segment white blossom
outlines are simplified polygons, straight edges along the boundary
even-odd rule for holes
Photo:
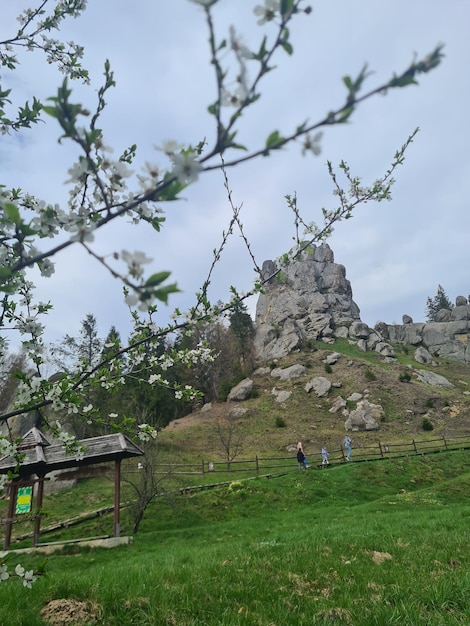
[[[130,293],[126,295],[125,299],[125,303],[130,307],[134,307],[137,303],[139,300],[138,296],[134,293]]]
[[[320,132],[316,133],[312,138],[310,134],[306,135],[303,146],[302,150],[302,154],[305,155],[309,150],[317,157],[321,152],[321,147],[320,142],[324,133],[320,131]]]
[[[94,242],[94,237],[93,233],[95,226],[90,224],[90,225],[81,224],[76,223],[69,226],[68,231],[77,233],[71,237],[71,241],[90,242]]]
[[[2,582],[8,579],[9,577],[8,569],[6,564],[1,564],[0,567],[0,582]]]
[[[128,168],[127,164],[121,161],[117,161],[110,164],[111,169],[114,175],[115,176],[120,179],[130,177],[134,172]]]
[[[32,588],[32,584],[36,581],[37,577],[34,575],[34,571],[33,570],[29,570],[24,573],[23,582],[23,586],[24,586],[31,589]]]
[[[66,183],[71,182],[73,183],[82,181],[84,176],[88,171],[88,164],[86,160],[82,158],[79,162],[74,164],[68,171],[70,178],[65,181]]]
[[[185,184],[194,182],[198,179],[199,175],[203,168],[201,164],[198,162],[193,154],[178,154],[173,157],[173,168],[172,173],[181,183]]]
[[[146,257],[145,253],[137,251],[132,254],[126,250],[122,250],[121,254],[121,258],[127,263],[128,267],[129,275],[135,278],[140,278],[143,273],[143,269],[141,266],[144,264],[149,263],[154,259]]]
[[[53,262],[49,259],[45,257],[39,264],[40,271],[42,276],[46,277],[50,277],[55,271],[55,266]]]
[[[230,44],[231,48],[235,53],[238,59],[251,59],[253,56],[252,52],[248,48],[244,43],[242,39],[236,32],[235,28],[231,25],[229,28]]]
[[[264,6],[258,5],[254,8],[254,13],[261,18],[257,21],[258,25],[262,25],[269,21],[271,21],[276,17],[276,13],[280,11],[280,0],[265,0]]]
[[[235,91],[231,92],[223,88],[222,93],[221,102],[222,106],[231,106],[238,107],[243,104],[246,99],[248,95],[248,91],[245,85],[240,84]]]
[[[183,148],[183,145],[178,143],[174,140],[166,140],[161,147],[155,146],[155,149],[159,150],[163,152],[172,159],[177,153],[178,155]]]

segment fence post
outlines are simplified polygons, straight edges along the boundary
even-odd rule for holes
[[[418,454],[418,452],[415,440],[413,439],[412,441],[415,453],[416,454]]]
[[[381,457],[383,458],[384,456],[381,444],[382,443],[378,442],[379,449]]]
[[[445,448],[446,450],[448,449],[447,442],[445,438],[445,436],[443,439]]]
[[[205,472],[205,463],[203,459],[202,461],[202,476],[204,476]]]
[[[259,474],[259,462],[258,455],[256,455],[256,460],[255,458],[256,466],[256,473]]]

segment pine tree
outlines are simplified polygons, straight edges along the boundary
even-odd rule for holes
[[[447,309],[452,310],[454,306],[450,300],[445,292],[444,288],[440,285],[438,285],[437,293],[434,298],[427,297],[426,310],[427,321],[436,321],[436,317],[438,312],[442,309]]]

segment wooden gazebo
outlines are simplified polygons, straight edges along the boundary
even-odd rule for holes
[[[74,455],[67,451],[63,443],[56,440],[49,441],[42,431],[34,427],[23,436],[21,443],[17,446],[18,450],[24,457],[19,468],[14,458],[7,456],[0,458],[0,474],[5,474],[9,471],[15,472],[16,476],[8,485],[10,492],[8,512],[5,524],[4,550],[8,550],[11,542],[12,528],[15,518],[18,490],[24,487],[36,485],[36,509],[41,510],[44,492],[44,481],[47,474],[53,471],[82,467],[102,463],[114,462],[114,514],[113,537],[120,537],[120,499],[121,461],[126,458],[143,455],[143,451],[124,435],[119,433],[79,440],[80,445],[84,446],[83,458],[77,459]],[[33,537],[33,547],[38,546],[40,531],[40,514],[35,518]]]

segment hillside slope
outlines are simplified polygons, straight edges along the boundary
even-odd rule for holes
[[[470,433],[470,368],[463,364],[440,360],[436,366],[423,366],[412,360],[413,349],[406,346],[395,346],[397,357],[395,363],[385,363],[382,357],[373,351],[365,353],[345,340],[337,340],[333,346],[317,341],[312,347],[266,364],[270,370],[266,373],[250,375],[254,385],[251,397],[243,402],[212,403],[211,408],[174,421],[161,434],[161,442],[177,449],[179,454],[205,456],[223,452],[216,422],[225,419],[235,407],[246,409],[246,413],[237,421],[239,431],[243,433],[243,456],[254,454],[282,454],[301,439],[308,450],[318,451],[324,444],[330,449],[338,449],[345,434],[345,416],[339,411],[335,413],[330,412],[333,402],[340,396],[346,400],[353,393],[361,393],[372,403],[382,406],[384,413],[379,430],[353,433],[354,439],[362,445],[379,442],[407,441],[417,438],[454,437]],[[305,384],[317,375],[327,378],[333,385],[327,396],[321,398],[305,391]],[[306,375],[287,381],[282,381],[271,376],[272,369],[289,367],[295,363],[306,367]],[[454,387],[446,388],[429,385],[418,380],[417,373],[424,369],[430,370],[446,378]],[[272,392],[274,388],[291,392],[290,398],[280,404]],[[325,363],[325,358],[335,351],[343,356],[329,368]],[[433,431],[423,430],[423,419],[432,425]],[[354,409],[357,403],[347,400],[347,409]]]

